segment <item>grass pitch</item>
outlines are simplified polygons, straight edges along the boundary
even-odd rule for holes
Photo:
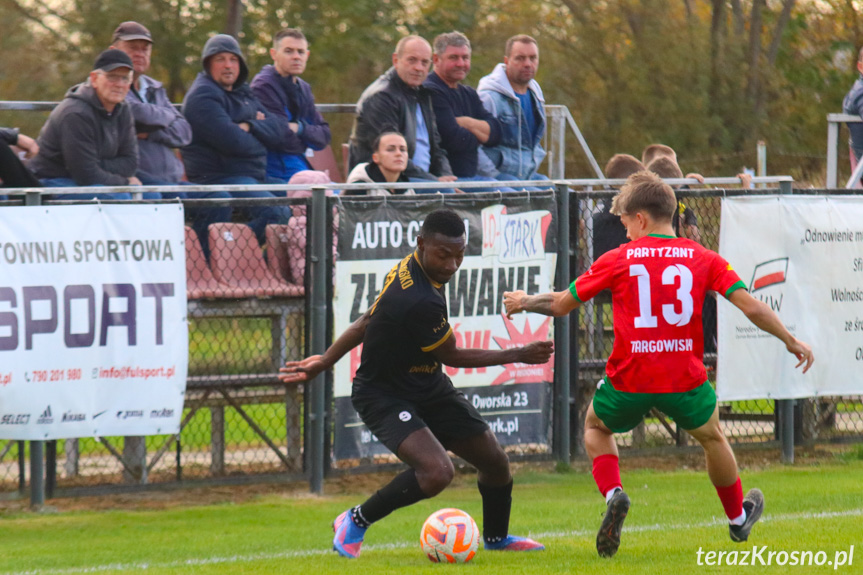
[[[369,529],[361,558],[349,562],[331,552],[331,521],[340,512],[366,498],[379,478],[350,478],[327,484],[328,495],[318,498],[299,491],[258,495],[239,503],[197,505],[171,504],[163,509],[151,509],[145,498],[162,499],[165,494],[148,494],[140,504],[119,504],[124,510],[80,511],[35,514],[8,511],[0,516],[0,574],[67,575],[91,573],[204,574],[348,573],[352,575],[391,573],[441,573],[446,572],[528,574],[564,573],[595,574],[631,573],[636,574],[732,573],[748,567],[704,565],[709,551],[742,551],[765,546],[764,561],[770,552],[824,552],[822,566],[777,565],[778,556],[768,565],[751,568],[766,573],[863,573],[863,464],[856,451],[825,463],[796,467],[774,466],[760,471],[742,470],[744,490],[757,485],[766,493],[766,513],[746,544],[731,543],[719,500],[704,471],[628,471],[623,458],[623,484],[633,501],[618,554],[610,560],[597,557],[593,541],[605,507],[589,473],[519,472],[516,476],[511,532],[536,538],[546,544],[546,551],[533,553],[497,553],[480,551],[469,565],[432,565],[421,552],[418,541],[419,529],[428,514],[441,507],[458,507],[472,514],[481,525],[481,503],[472,475],[460,475],[442,495],[393,514]],[[833,561],[845,552],[845,564],[834,569]],[[846,555],[854,545],[854,557]]]

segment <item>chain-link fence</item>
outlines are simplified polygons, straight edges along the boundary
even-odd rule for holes
[[[313,231],[302,213],[310,206],[309,199],[279,199],[267,200],[186,200],[185,242],[189,329],[189,375],[180,434],[145,437],[104,437],[59,440],[45,443],[47,493],[67,494],[188,481],[225,482],[309,477],[310,457],[321,457],[330,471],[367,468],[397,461],[392,457],[377,456],[335,464],[332,460],[334,407],[332,374],[328,375],[323,452],[309,446],[310,402],[304,385],[284,385],[275,375],[286,360],[305,358],[309,350],[310,282],[308,249]],[[556,447],[568,432],[567,447],[575,455],[584,451],[581,426],[613,342],[611,299],[602,294],[582,307],[569,325],[570,353],[558,347],[558,374],[561,362],[568,359],[570,377],[541,398],[541,407],[548,415],[548,441],[506,445],[513,459],[548,459],[561,456]],[[863,397],[819,397],[795,402],[795,442],[863,440]],[[605,205],[615,191],[578,191],[569,195],[570,279],[585,271],[604,245],[602,226]],[[779,432],[778,410],[773,400],[722,402],[719,409],[726,434],[734,445],[776,443]],[[721,198],[730,191],[679,191],[682,235],[689,235],[710,249],[718,249]],[[622,447],[638,449],[692,445],[692,440],[662,413],[652,412],[638,428],[617,438]],[[0,495],[14,496],[25,489],[30,475],[30,443],[0,440]],[[715,380],[715,303],[707,299],[704,324],[708,375]],[[290,219],[256,222],[257,208],[276,207],[290,210]],[[464,209],[481,210],[489,204],[478,195],[446,199]],[[465,271],[464,290],[478,290],[484,280],[482,272]],[[215,207],[230,207],[233,215],[225,222],[206,221]],[[326,210],[328,217],[323,237],[333,238],[333,210]],[[327,303],[333,301],[333,277],[325,281]],[[461,345],[475,346],[476,335],[464,333]],[[571,406],[567,421],[563,416],[559,401]],[[441,205],[440,196],[414,200]],[[331,197],[328,206],[351,203]],[[458,276],[449,296],[458,295]],[[330,321],[326,341],[332,341],[333,327]],[[363,297],[375,299],[372,287]],[[11,200],[8,210],[22,202]],[[324,264],[332,272],[333,260]]]

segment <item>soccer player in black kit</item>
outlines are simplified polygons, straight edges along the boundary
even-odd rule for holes
[[[478,469],[478,486],[483,502],[483,536],[485,550],[529,551],[545,549],[539,542],[508,534],[513,482],[507,455],[477,410],[443,372],[442,365],[470,368],[513,363],[544,364],[554,351],[552,341],[535,341],[523,347],[503,350],[458,349],[448,317],[444,287],[462,264],[466,246],[465,224],[453,210],[441,209],[428,214],[417,238],[417,250],[399,262],[388,274],[380,294],[371,308],[342,334],[324,354],[285,364],[279,376],[283,382],[305,382],[331,367],[345,354],[363,342],[362,359],[352,386],[352,403],[368,429],[409,467],[364,502],[342,513],[334,522],[334,549],[344,557],[357,558],[367,527],[398,509],[437,495],[453,480],[454,468],[447,449]]]

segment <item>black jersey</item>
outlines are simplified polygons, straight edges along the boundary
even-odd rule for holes
[[[443,285],[430,280],[423,271],[415,252],[402,260],[387,274],[382,290],[370,311],[370,320],[365,331],[361,361],[353,383],[353,395],[361,395],[367,392],[383,391],[408,401],[421,401],[451,387],[451,381],[443,372],[441,364],[431,352],[454,335],[448,320],[447,306]]]

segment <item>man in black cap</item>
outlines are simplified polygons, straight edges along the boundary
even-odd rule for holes
[[[63,100],[51,113],[38,138],[39,153],[29,166],[46,187],[102,186],[142,185],[135,175],[138,163],[136,139],[132,115],[124,100],[131,84],[133,75],[133,64],[128,55],[120,50],[110,49],[99,54],[87,81],[70,88]],[[129,193],[87,195],[103,199],[132,199]],[[55,199],[80,199],[81,195],[57,195]]]
[[[128,21],[120,24],[113,33],[111,47],[125,52],[133,62],[133,81],[124,101],[133,115],[138,143],[138,153],[139,163],[136,175],[144,185],[176,185],[182,182],[185,168],[173,149],[188,146],[192,139],[192,129],[188,122],[170,101],[162,83],[146,75],[150,67],[153,42],[150,31],[140,23]],[[230,221],[232,210],[229,206],[190,209],[189,213],[205,254],[209,253],[207,228],[212,223]],[[153,192],[144,194],[144,199],[205,198],[225,199],[232,197],[226,192],[215,191],[211,192],[166,192],[161,194]]]

